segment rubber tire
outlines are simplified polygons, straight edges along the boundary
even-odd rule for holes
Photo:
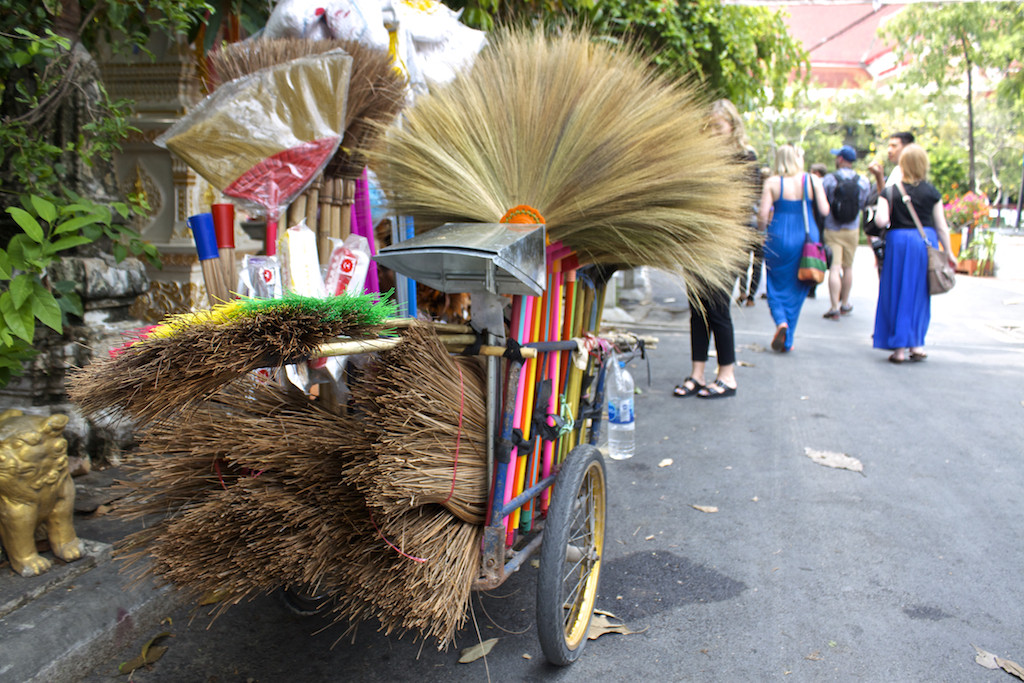
[[[600,451],[589,443],[575,447],[567,456],[555,482],[543,534],[537,590],[536,614],[540,644],[547,660],[558,667],[571,664],[579,657],[587,641],[587,632],[593,613],[603,559],[607,497],[605,465]],[[576,534],[574,529],[581,521],[580,512],[585,520],[593,518],[593,535],[587,544],[585,555],[593,553],[591,559],[582,565],[576,585],[583,586],[574,600],[569,613],[565,610],[566,592],[564,582],[571,574],[566,574],[569,542]],[[593,496],[584,499],[587,510],[576,510],[576,503],[592,486]]]
[[[322,596],[318,596],[304,590],[288,588],[283,588],[278,592],[282,601],[291,612],[300,616],[313,616],[325,612],[329,606],[330,598]]]

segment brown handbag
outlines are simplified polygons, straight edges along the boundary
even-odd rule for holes
[[[932,246],[928,242],[920,220],[909,196],[904,190],[902,183],[897,183],[896,186],[900,193],[903,201],[910,213],[918,231],[926,245],[928,258],[927,277],[929,294],[933,295],[947,292],[955,286],[955,271],[949,264],[945,254]]]

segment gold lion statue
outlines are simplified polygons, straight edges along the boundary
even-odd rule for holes
[[[52,562],[38,554],[36,547],[36,532],[44,526],[54,555],[65,561],[72,561],[82,557],[83,547],[73,528],[75,486],[67,468],[67,440],[61,435],[69,417],[56,413],[48,417],[27,415],[18,410],[8,410],[0,414],[0,538],[14,571],[25,577],[42,574],[52,566]]]

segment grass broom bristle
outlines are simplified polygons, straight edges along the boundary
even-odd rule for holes
[[[567,31],[557,38],[547,38],[541,30],[509,30],[496,33],[470,70],[407,109],[400,124],[389,127],[370,160],[395,214],[413,216],[427,224],[474,221],[497,222],[511,207],[526,203],[544,215],[551,239],[563,241],[589,262],[632,266],[649,265],[694,277],[694,289],[730,285],[752,238],[748,227],[750,190],[724,147],[705,132],[706,105],[692,88],[654,74],[629,48],[596,42],[583,30]]]
[[[393,308],[390,304],[370,302],[368,296],[364,306],[340,302],[345,297],[335,297],[319,306],[316,300],[252,300],[239,304],[246,312],[222,324],[210,322],[182,325],[170,335],[138,342],[116,356],[96,360],[73,373],[68,384],[69,396],[87,416],[116,408],[142,423],[190,409],[211,396],[224,385],[258,368],[277,366],[313,357],[321,344],[340,335],[358,338],[372,337],[381,331]]]
[[[148,556],[152,561],[139,570],[198,596],[214,593],[221,597],[217,613],[242,600],[288,585],[310,586],[336,599],[335,618],[339,621],[377,620],[386,631],[413,631],[446,647],[465,621],[471,583],[478,570],[481,526],[462,521],[440,505],[423,505],[387,513],[346,483],[354,462],[370,463],[382,452],[367,440],[380,433],[381,414],[375,410],[362,414],[361,421],[327,412],[298,392],[247,380],[229,384],[189,414],[151,424],[142,442],[150,478],[135,485],[131,498],[118,512],[131,518],[170,512],[169,518],[129,536],[118,546],[118,554],[135,563]],[[406,333],[415,339],[401,355],[392,351],[382,367],[419,368],[418,385],[443,380],[436,372],[459,373],[432,331],[415,327]],[[458,391],[482,395],[479,365],[466,364]],[[449,492],[453,470],[436,463],[428,469],[436,487]],[[392,403],[385,411],[399,415],[417,408],[411,403],[404,412]],[[389,422],[399,449],[401,431]],[[466,455],[466,472],[479,456]],[[390,476],[400,481],[404,475],[392,467]],[[434,406],[441,416],[453,408]],[[375,404],[359,401],[363,410]],[[467,454],[473,440],[467,436]]]
[[[346,471],[347,481],[361,490],[371,505],[391,515],[428,503],[440,503],[464,521],[480,524],[484,521],[487,496],[486,463],[486,394],[483,370],[474,358],[453,358],[441,344],[435,331],[428,326],[413,326],[403,332],[403,344],[381,354],[375,373],[352,387],[353,398],[363,411],[377,417],[368,428],[374,429],[372,453],[367,461],[353,461]]]

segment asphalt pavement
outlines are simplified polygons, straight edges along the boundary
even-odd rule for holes
[[[975,647],[1024,663],[1024,597],[1021,504],[1024,473],[1024,280],[1008,267],[1009,278],[960,278],[953,292],[934,298],[926,362],[894,365],[870,345],[877,281],[868,249],[857,254],[852,314],[836,322],[821,318],[828,307],[825,288],[805,304],[792,353],[778,355],[768,349],[773,328],[765,301],[733,310],[739,363],[737,396],[715,401],[672,397],[671,389],[689,373],[688,317],[683,286],[660,273],[648,273],[649,288],[623,308],[633,321],[627,327],[659,339],[647,362],[631,364],[637,387],[637,455],[629,461],[607,461],[610,501],[605,563],[597,605],[637,633],[604,635],[588,643],[580,661],[562,670],[546,665],[537,640],[534,613],[536,568],[528,563],[497,590],[474,596],[471,621],[445,653],[410,637],[385,636],[366,623],[352,633],[319,617],[296,617],[273,595],[243,603],[212,620],[208,608],[156,603],[76,670],[35,680],[124,681],[116,666],[136,656],[153,636],[168,631],[163,658],[132,676],[133,681],[562,681],[924,681],[1012,681],[975,663]],[[827,467],[809,458],[806,449],[848,455],[863,464],[862,472]],[[3,662],[12,657],[10,616],[0,618],[0,681],[20,681]],[[459,651],[489,637],[499,640],[486,659],[459,665]],[[118,599],[107,598],[106,621],[118,620]],[[54,619],[75,620],[72,599]],[[130,589],[152,595],[150,586]]]

